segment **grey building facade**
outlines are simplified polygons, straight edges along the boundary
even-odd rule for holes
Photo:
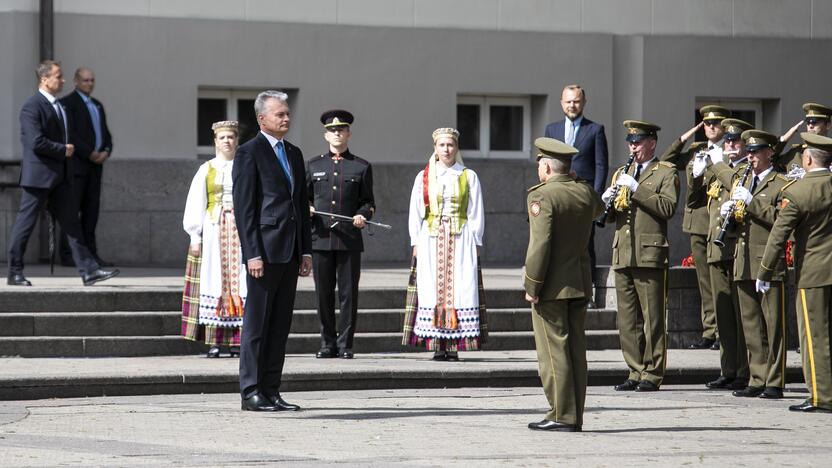
[[[200,1],[195,0],[110,2],[81,0],[55,2],[55,58],[62,61],[68,78],[65,92],[72,91],[71,72],[80,65],[91,67],[97,74],[96,96],[105,104],[116,148],[105,170],[98,243],[102,256],[122,264],[183,265],[187,240],[180,223],[189,181],[207,149],[198,132],[218,112],[245,120],[255,93],[266,88],[287,90],[292,100],[293,128],[289,136],[310,157],[326,150],[318,117],[324,109],[343,107],[356,114],[351,150],[375,163],[378,217],[395,226],[393,233],[378,232],[367,243],[366,262],[400,265],[408,256],[406,215],[410,186],[431,150],[430,131],[439,126],[461,126],[476,134],[462,150],[467,162],[482,177],[487,211],[485,263],[522,265],[526,242],[525,188],[536,181],[531,143],[548,122],[562,118],[559,101],[562,85],[577,82],[588,90],[587,117],[606,125],[612,167],[623,163],[627,153],[621,121],[633,118],[660,124],[659,150],[694,124],[694,112],[702,103],[717,102],[752,114],[758,127],[780,134],[800,119],[803,101],[830,103],[829,82],[832,53],[832,0],[478,0],[436,1],[432,0]],[[20,159],[18,114],[23,101],[36,90],[34,70],[38,60],[37,0],[13,0],[0,6],[0,161]],[[0,190],[0,261],[5,259],[6,242],[17,207],[16,188]],[[689,250],[686,236],[677,228],[671,253],[676,264]],[[609,262],[610,228],[596,236],[600,263]],[[14,167],[0,170],[1,180],[16,181]],[[41,250],[34,238],[29,247],[29,259],[37,259]]]

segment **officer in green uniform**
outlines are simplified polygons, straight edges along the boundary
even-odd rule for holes
[[[740,390],[747,386],[749,375],[747,352],[744,336],[736,287],[733,281],[733,268],[736,233],[733,228],[721,236],[720,206],[729,199],[733,185],[733,174],[750,171],[741,139],[742,132],[753,127],[740,119],[725,119],[720,122],[725,130],[723,147],[699,155],[693,162],[688,178],[689,196],[687,201],[695,206],[704,206],[709,214],[709,228],[707,238],[707,259],[717,325],[720,332],[720,362],[721,374],[717,379],[706,383],[706,388]],[[728,174],[720,179],[719,174]],[[725,160],[726,152],[729,159]]]
[[[626,172],[623,166],[614,173],[612,186],[601,195],[605,203],[612,200],[615,210],[610,212],[609,219],[617,224],[613,240],[612,264],[617,294],[619,332],[622,351],[629,370],[627,381],[614,387],[619,391],[657,391],[662,383],[666,365],[666,307],[669,246],[667,232],[667,222],[674,215],[679,196],[679,180],[676,168],[672,163],[658,160],[655,156],[658,126],[647,122],[628,120],[623,123],[627,130],[627,140],[635,161]]]
[[[592,186],[570,174],[572,157],[579,151],[553,138],[538,138],[534,143],[540,151],[538,155],[538,173],[541,183],[530,188],[527,199],[530,229],[530,238],[526,257],[524,285],[527,300],[532,303],[532,319],[541,380],[550,408],[544,420],[528,424],[530,429],[541,430],[580,432],[582,426],[587,380],[585,321],[588,300],[591,296],[590,258],[586,247],[589,242],[593,221],[603,210],[601,202]]]
[[[723,166],[719,174],[721,183],[732,188],[731,200],[722,202],[719,208],[720,224],[728,217],[738,233],[734,252],[733,279],[740,308],[741,322],[746,344],[750,376],[747,387],[733,391],[734,396],[743,397],[782,398],[785,381],[786,350],[784,337],[785,323],[785,266],[782,257],[772,273],[772,288],[767,295],[761,296],[754,289],[759,267],[756,259],[761,258],[772,226],[776,218],[782,189],[788,181],[783,175],[775,171],[772,165],[773,149],[778,140],[776,136],[760,130],[747,130],[742,133],[742,145],[748,154],[748,165],[730,171]],[[733,126],[729,122],[725,140],[734,137]]]
[[[830,129],[830,119],[832,119],[832,108],[816,103],[805,103],[802,107],[805,113],[804,119],[797,123],[783,135],[775,148],[775,155],[777,169],[790,175],[790,179],[802,174],[802,152],[805,147],[803,143],[797,144],[793,144],[785,153],[781,154],[794,133],[805,123],[807,132],[823,136],[827,136]]]
[[[718,349],[718,331],[707,255],[708,251],[707,235],[709,231],[710,217],[706,205],[694,203],[691,199],[691,190],[688,186],[683,219],[683,232],[689,233],[691,250],[694,261],[701,301],[701,318],[703,329],[701,338],[689,346],[690,349],[703,349],[707,348]],[[693,155],[722,147],[723,131],[721,121],[730,115],[730,111],[722,106],[714,105],[706,105],[699,109],[702,122],[685,133],[680,138],[676,139],[659,159],[675,164],[678,170],[685,171],[689,179],[692,170]],[[704,127],[707,142],[693,142],[688,150],[684,150],[685,143],[700,129]]]
[[[832,199],[832,175],[828,169],[832,159],[832,139],[804,131],[801,135],[807,146],[802,155],[802,165],[806,172],[805,176],[786,185],[783,190],[779,214],[771,230],[758,273],[756,286],[758,291],[768,293],[778,265],[783,259],[786,241],[793,233],[795,242],[794,251],[797,294],[796,307],[804,376],[811,396],[803,403],[789,407],[790,411],[809,412],[832,412],[832,348],[830,341],[830,330],[832,326],[832,244],[832,211],[829,204]]]

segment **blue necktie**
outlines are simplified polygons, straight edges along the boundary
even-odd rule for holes
[[[85,101],[92,120],[96,143],[95,148],[96,151],[100,149],[102,145],[102,136],[100,115],[97,108],[90,98]]]
[[[566,143],[571,146],[574,145],[576,131],[575,126],[575,122],[573,121],[569,121],[569,127],[568,125],[569,131],[567,135],[566,134],[565,143]]]
[[[287,155],[285,149],[284,143],[282,141],[278,141],[275,146],[278,160],[286,175],[290,183],[290,187],[293,191],[293,179],[291,169],[289,164]]]

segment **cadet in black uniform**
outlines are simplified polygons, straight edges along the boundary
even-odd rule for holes
[[[354,116],[345,110],[331,110],[322,114],[320,119],[325,128],[324,137],[329,144],[329,152],[309,160],[306,172],[311,211],[320,211],[352,217],[354,222],[340,221],[327,216],[313,215],[312,226],[313,254],[313,275],[316,288],[318,316],[321,324],[321,349],[316,353],[317,358],[353,358],[352,349],[357,317],[361,253],[363,249],[362,230],[375,211],[372,178],[372,168],[369,162],[351,153],[348,148]],[[335,320],[335,288],[337,276],[340,310],[337,331]]]

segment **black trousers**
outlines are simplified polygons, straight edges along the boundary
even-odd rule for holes
[[[62,230],[67,235],[68,243],[72,258],[79,272],[82,276],[98,269],[98,264],[89,250],[84,243],[75,205],[71,185],[65,180],[51,189],[21,187],[20,207],[12,229],[8,252],[9,272],[13,274],[22,274],[24,266],[23,259],[28,242],[37,220],[40,209],[46,204],[50,212],[57,220]]]
[[[84,241],[91,253],[97,258],[98,254],[95,233],[100,211],[100,200],[102,180],[102,166],[96,166],[83,175],[76,174],[72,183],[75,202],[79,210],[81,228]],[[61,260],[65,262],[71,259],[71,254],[67,240],[66,234],[61,231],[60,252]]]
[[[356,328],[358,304],[358,287],[360,275],[361,251],[313,251],[313,274],[316,288],[317,306],[317,311],[321,327],[321,349],[325,348],[341,350],[352,348]],[[337,279],[339,306],[339,316],[337,328],[335,318],[335,289]]]
[[[278,264],[265,264],[263,276],[256,279],[247,274],[246,279],[248,287],[241,338],[240,355],[240,388],[242,397],[247,398],[257,392],[264,394],[277,394],[280,386],[287,342],[292,320],[299,265],[296,256],[291,262]]]

